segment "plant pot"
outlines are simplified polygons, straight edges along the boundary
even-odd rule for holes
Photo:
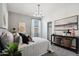
[[[23,54],[19,53],[16,53],[12,56],[21,56]]]

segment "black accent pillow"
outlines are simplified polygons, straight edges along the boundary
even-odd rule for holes
[[[21,33],[18,34],[22,37],[22,43],[28,44],[29,43],[29,39],[28,38],[25,34]]]
[[[28,35],[29,42],[34,42],[31,37],[31,36]]]

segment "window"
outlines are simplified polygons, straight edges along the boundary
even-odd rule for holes
[[[41,37],[41,20],[36,19],[32,19],[32,36],[35,37]]]

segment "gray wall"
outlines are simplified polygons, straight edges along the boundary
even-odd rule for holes
[[[31,33],[31,17],[24,15],[12,12],[8,12],[8,28],[11,32],[11,30],[14,26],[17,30],[18,31],[19,22],[25,22],[26,24],[26,33],[30,35]]]

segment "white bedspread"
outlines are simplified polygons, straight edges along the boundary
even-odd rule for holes
[[[29,44],[21,44],[19,45],[19,49],[22,50],[22,55],[25,56],[39,56],[44,54],[47,53],[48,49],[49,50],[53,52],[50,42],[46,39],[45,39],[38,37],[33,37],[34,42],[29,42]]]

